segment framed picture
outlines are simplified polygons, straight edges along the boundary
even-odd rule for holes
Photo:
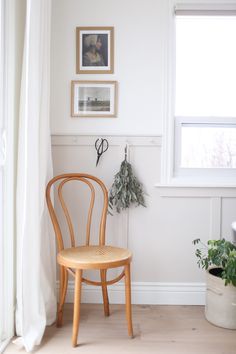
[[[71,117],[116,117],[117,104],[116,100],[117,94],[117,81],[72,81],[71,86]]]
[[[95,74],[114,73],[114,27],[76,27],[76,74],[88,74],[97,73]]]

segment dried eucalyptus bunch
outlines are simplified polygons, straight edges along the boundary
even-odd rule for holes
[[[131,164],[127,160],[127,147],[125,153],[125,160],[121,164],[119,172],[115,175],[113,184],[109,192],[109,208],[113,210],[114,208],[119,214],[121,210],[129,208],[131,204],[135,204],[137,206],[141,205],[146,207],[145,202],[143,189],[142,185],[138,180],[133,173]]]

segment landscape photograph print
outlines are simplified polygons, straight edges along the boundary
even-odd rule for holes
[[[116,114],[116,89],[117,83],[114,81],[72,81],[72,92],[71,117],[114,117]]]

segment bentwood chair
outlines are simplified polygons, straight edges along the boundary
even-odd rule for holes
[[[67,289],[68,279],[68,273],[72,274],[75,279],[72,344],[75,348],[77,342],[80,314],[81,288],[82,282],[92,285],[101,286],[103,298],[105,316],[109,316],[109,304],[107,286],[115,283],[125,277],[125,281],[126,315],[128,327],[128,333],[131,338],[133,336],[131,306],[130,266],[132,255],[128,249],[108,246],[105,245],[105,238],[106,220],[108,208],[108,195],[107,190],[103,182],[94,176],[82,173],[71,173],[57,176],[50,180],[47,186],[46,193],[47,204],[57,240],[57,249],[58,247],[57,261],[60,266],[60,291],[58,308],[57,313],[57,325],[59,328],[62,324],[63,310]],[[86,242],[84,246],[77,247],[75,243],[75,233],[68,207],[65,202],[63,187],[73,181],[79,184],[83,183],[87,185],[90,196],[90,201],[87,219],[86,230]],[[96,183],[102,191],[103,197],[103,206],[100,223],[99,232],[99,240],[98,245],[90,245],[90,233],[93,210],[95,198],[95,187]],[[59,221],[58,216],[51,200],[51,186],[56,187],[59,199],[69,231],[71,247],[65,248]],[[100,281],[93,281],[83,277],[83,270],[96,269],[100,270]],[[113,279],[108,281],[106,275],[108,268],[125,267],[120,275]]]

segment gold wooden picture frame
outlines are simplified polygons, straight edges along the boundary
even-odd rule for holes
[[[71,117],[95,117],[97,118],[116,117],[117,113],[117,81],[77,81],[71,81]]]
[[[109,74],[114,73],[114,27],[76,27],[76,74]]]

